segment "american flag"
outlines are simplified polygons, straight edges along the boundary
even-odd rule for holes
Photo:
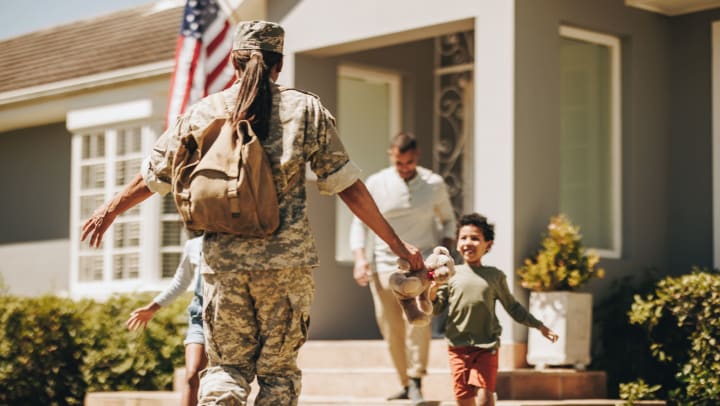
[[[232,47],[232,30],[229,22],[214,0],[188,0],[186,4],[180,33],[176,47],[174,72],[172,76],[168,107],[165,124],[174,122],[176,116],[183,113],[187,106],[197,101],[206,95],[220,91],[230,86],[235,81],[234,70],[228,60]]]

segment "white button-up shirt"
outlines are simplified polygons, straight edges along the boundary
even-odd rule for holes
[[[414,245],[423,252],[425,258],[444,238],[455,239],[456,221],[446,186],[441,176],[428,169],[418,166],[416,177],[406,182],[401,178],[394,167],[388,167],[368,177],[366,184],[379,209],[402,240]],[[373,252],[376,272],[388,272],[397,270],[397,257],[385,242],[372,233]],[[350,229],[350,245],[352,250],[365,247],[369,229],[355,216]]]

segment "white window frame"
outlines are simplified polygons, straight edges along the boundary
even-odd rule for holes
[[[712,200],[713,214],[713,264],[716,269],[720,269],[720,21],[716,21],[712,23],[712,129],[712,174],[713,196]]]
[[[600,249],[589,247],[603,258],[621,258],[622,253],[622,127],[621,72],[621,42],[618,37],[574,27],[561,25],[558,30],[561,37],[583,41],[608,47],[610,54],[610,71],[611,77],[610,100],[611,104],[610,108],[611,168],[611,189],[612,195],[611,204],[612,244],[610,249]]]
[[[402,127],[402,73],[356,64],[340,64],[337,68],[337,79],[343,77],[357,79],[370,83],[382,83],[388,85],[389,93],[390,105],[388,129],[389,138],[400,132]],[[342,230],[338,223],[339,214],[336,214],[335,226],[336,238],[335,260],[338,264],[349,265],[353,265],[354,259],[351,252],[347,255],[342,255],[336,247],[343,245],[349,248],[349,230]],[[388,145],[378,146],[380,153],[384,153],[385,149]],[[371,244],[366,244],[368,255]]]
[[[123,187],[115,184],[116,137],[118,129],[130,127],[140,128],[142,157],[146,156],[163,130],[163,117],[157,103],[149,99],[144,99],[110,105],[70,111],[67,116],[67,128],[72,134],[71,187],[70,293],[73,298],[89,297],[103,300],[114,293],[123,293],[147,290],[163,290],[165,283],[161,277],[161,252],[164,247],[160,247],[161,201],[160,196],[154,196],[141,204],[139,218],[141,240],[139,247],[131,249],[139,253],[138,278],[113,280],[113,255],[127,252],[128,248],[114,248],[114,234],[112,225],[106,232],[103,239],[103,247],[96,249],[98,254],[103,256],[103,278],[99,281],[79,281],[80,235],[82,224],[86,219],[81,218],[80,207],[82,148],[82,138],[85,134],[102,133],[105,137],[105,156],[100,159],[106,166],[103,195],[105,202]],[[181,251],[183,246],[173,247]]]

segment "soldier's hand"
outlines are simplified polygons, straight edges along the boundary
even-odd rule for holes
[[[100,246],[104,234],[115,219],[115,215],[111,214],[109,207],[109,202],[104,204],[96,210],[90,218],[86,220],[82,227],[81,241],[84,241],[90,235],[89,245],[96,248]]]

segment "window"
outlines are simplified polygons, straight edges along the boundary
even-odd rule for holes
[[[621,178],[620,71],[620,40],[616,37],[564,26],[560,30],[561,118],[560,166],[561,170],[560,187],[560,210],[581,227],[585,244],[598,251],[602,257],[620,258],[621,252]]]
[[[79,243],[77,236],[74,240],[77,255],[75,284],[104,283],[108,294],[115,291],[135,290],[145,281],[158,281],[164,277],[172,277],[179,262],[186,237],[182,223],[175,209],[171,194],[161,198],[153,196],[149,202],[130,209],[117,218],[105,235],[101,249],[90,248],[87,243]],[[74,210],[73,223],[78,229],[84,220],[91,216],[94,210],[122,189],[139,172],[142,162],[150,148],[161,132],[158,124],[136,124],[96,130],[74,135],[74,162],[76,180],[73,189]],[[94,294],[91,287],[78,289],[79,295]]]
[[[80,182],[79,198],[80,214],[82,219],[88,218],[98,206],[105,201],[105,133],[91,133],[80,135],[81,149],[81,158],[79,162]],[[101,250],[91,250],[84,247],[80,252],[78,260],[78,281],[103,281],[104,263],[104,258]]]
[[[720,21],[716,21],[712,23],[712,128],[712,160],[713,198],[712,202],[713,212],[713,249],[714,267],[720,269]]]
[[[401,76],[396,73],[361,67],[343,65],[338,68],[338,132],[342,134],[343,142],[347,150],[352,151],[352,159],[362,169],[365,177],[387,166],[388,160],[385,151],[392,135],[400,131],[401,113]],[[353,262],[353,257],[349,245],[349,230],[353,217],[350,211],[341,200],[336,200],[336,230],[335,257],[338,262]]]
[[[176,209],[172,194],[170,192],[162,198],[161,211],[160,244],[161,278],[169,278],[174,276],[177,267],[181,259],[182,252],[187,236],[184,231],[184,226]]]

